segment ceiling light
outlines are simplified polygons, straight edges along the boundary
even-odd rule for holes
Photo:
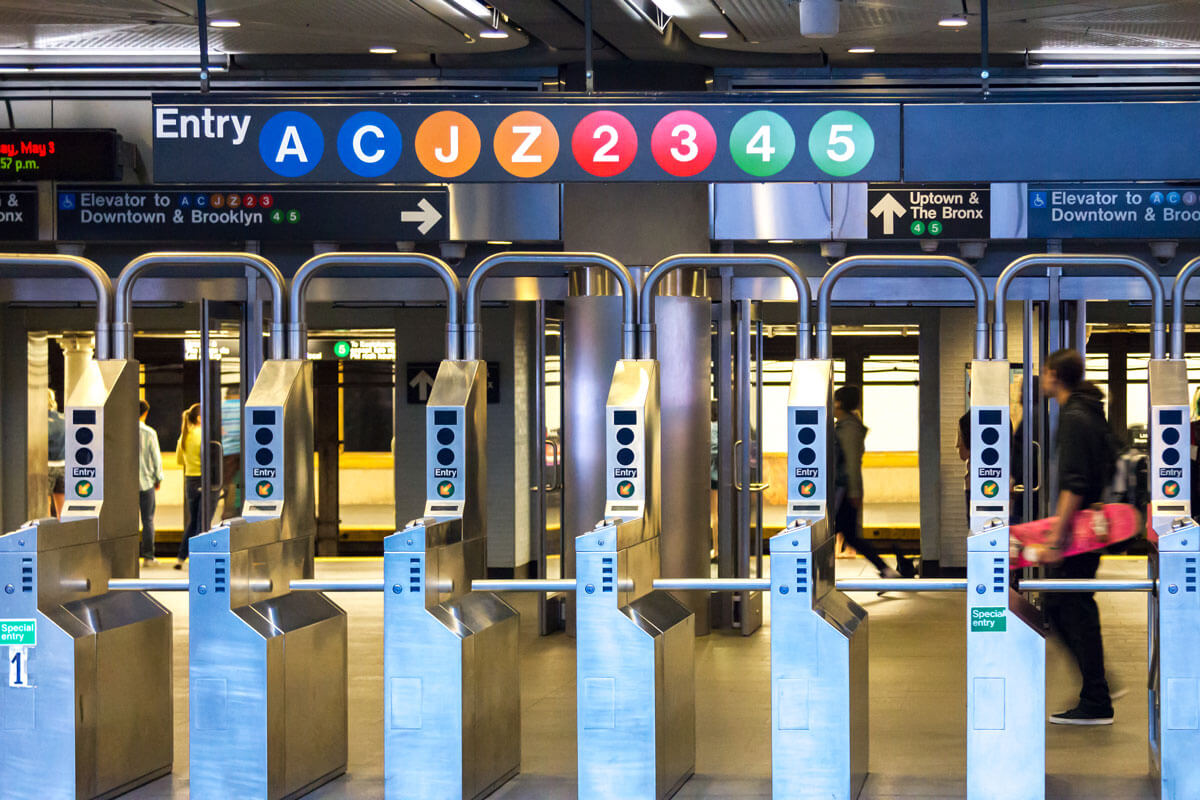
[[[491,11],[482,3],[477,0],[451,0],[452,5],[456,6],[467,13],[477,18],[486,18],[491,15]]]
[[[728,38],[728,33],[721,31],[704,31],[698,34],[700,39],[721,40]]]
[[[938,25],[942,27],[948,27],[952,28],[959,27],[964,27],[968,25],[968,21],[964,15],[954,15],[943,18],[938,21]]]
[[[393,47],[373,47],[368,50],[372,54],[389,55],[397,53],[397,49]]]
[[[494,240],[490,240],[486,242],[488,245],[499,246],[509,246],[514,243],[510,241]]]
[[[480,32],[479,37],[485,39],[505,39],[509,37],[509,34],[503,30],[498,28],[489,28],[491,29],[486,29]]]
[[[769,244],[782,245],[788,245],[796,243],[794,240],[786,239],[772,239],[767,241]]]
[[[239,21],[231,19],[216,19],[209,22],[209,26],[216,28],[237,28],[242,25]]]
[[[848,53],[853,54],[870,54],[875,53],[875,47],[852,47],[847,50]]]

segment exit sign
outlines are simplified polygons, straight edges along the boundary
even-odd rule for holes
[[[36,619],[9,619],[0,621],[0,645],[19,646],[36,646]]]

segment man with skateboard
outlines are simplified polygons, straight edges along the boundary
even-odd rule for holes
[[[1051,353],[1041,372],[1042,395],[1057,400],[1060,409],[1056,441],[1059,497],[1057,507],[1057,521],[1042,559],[1053,578],[1094,579],[1101,559],[1098,550],[1062,557],[1072,534],[1072,521],[1078,512],[1102,501],[1103,492],[1111,479],[1116,456],[1103,410],[1103,393],[1084,378],[1084,360],[1080,353],[1070,348]],[[1105,671],[1099,612],[1092,592],[1048,593],[1044,610],[1076,660],[1082,676],[1080,700],[1074,708],[1049,716],[1050,723],[1076,725],[1110,725],[1113,721],[1113,708]]]

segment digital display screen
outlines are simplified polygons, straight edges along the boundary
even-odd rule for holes
[[[1179,409],[1171,409],[1169,410],[1163,410],[1159,412],[1159,423],[1163,425],[1178,425],[1183,424],[1183,412]]]
[[[72,420],[75,425],[92,425],[96,424],[96,413],[95,409],[73,409]]]
[[[797,409],[794,413],[795,425],[814,425],[819,423],[819,412],[815,409]]]
[[[1002,411],[993,409],[991,410],[980,410],[978,413],[978,422],[982,425],[1000,425],[1002,422]]]
[[[441,410],[439,409],[434,411],[434,425],[456,425],[458,421],[458,410]]]
[[[637,424],[637,412],[632,410],[615,410],[613,413],[613,421],[614,425],[624,426]]]
[[[103,181],[120,180],[123,176],[119,158],[121,137],[117,131],[105,129],[18,129],[14,130],[0,130],[0,180],[15,181],[62,180],[92,180]]]
[[[275,424],[276,418],[276,411],[273,409],[252,409],[252,424],[257,425],[271,425]]]

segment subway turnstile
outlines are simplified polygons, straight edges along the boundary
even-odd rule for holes
[[[593,530],[576,537],[578,789],[580,800],[611,798],[646,800],[671,797],[695,770],[694,623],[690,610],[667,592],[652,590],[653,579],[659,575],[658,526],[659,459],[657,362],[649,360],[621,360],[615,368],[606,406],[606,519]]]
[[[192,539],[190,575],[190,791],[194,798],[289,798],[299,796],[345,772],[347,756],[347,633],[345,612],[318,591],[290,591],[290,581],[311,576],[313,537],[315,530],[311,454],[313,450],[311,365],[304,361],[266,361],[245,405],[244,418],[247,496],[242,517]]]
[[[386,791],[389,798],[420,800],[470,800],[486,795],[518,772],[520,764],[520,708],[517,612],[492,592],[471,591],[471,580],[485,575],[486,533],[483,517],[486,427],[486,366],[484,361],[442,361],[427,406],[427,500],[423,517],[384,540],[384,723]]]
[[[119,359],[92,362],[81,376],[67,403],[65,501],[61,520],[38,520],[0,538],[0,644],[8,645],[9,680],[0,686],[0,795],[16,798],[103,798],[115,796],[171,771],[173,755],[172,620],[170,612],[143,591],[108,591],[109,578],[138,575],[137,472],[137,363]]]

